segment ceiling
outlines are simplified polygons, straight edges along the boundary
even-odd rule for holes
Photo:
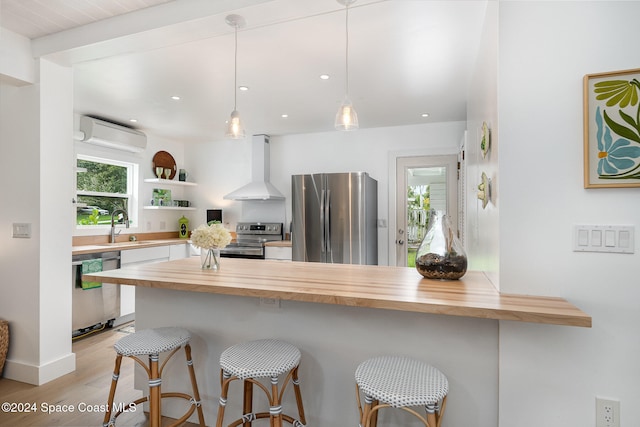
[[[225,17],[233,12],[246,18],[246,26],[238,30],[237,84],[250,90],[237,92],[237,105],[247,133],[276,135],[333,131],[333,120],[346,91],[345,7],[333,0],[0,0],[0,22],[3,27],[32,39],[33,55],[74,67],[74,112],[103,117],[164,137],[187,142],[197,142],[224,139],[225,123],[234,107],[234,29],[225,23]],[[369,128],[465,120],[470,74],[476,61],[487,1],[373,0],[359,0],[349,8],[349,95],[359,116],[360,128]],[[322,73],[330,76],[328,80],[319,79]]]

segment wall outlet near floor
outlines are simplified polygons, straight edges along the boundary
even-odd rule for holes
[[[279,298],[269,298],[261,297],[260,300],[260,306],[265,308],[272,309],[280,309],[281,307]]]
[[[616,400],[607,399],[596,397],[596,427],[620,427],[620,402]]]

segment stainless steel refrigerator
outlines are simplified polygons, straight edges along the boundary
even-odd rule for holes
[[[378,265],[377,208],[377,181],[364,172],[340,173],[297,175],[292,175],[292,261],[303,261],[333,263]]]

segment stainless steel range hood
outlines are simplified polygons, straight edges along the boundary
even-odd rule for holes
[[[224,199],[233,200],[284,200],[285,196],[270,183],[270,162],[269,135],[253,135],[252,140],[252,158],[251,162],[252,166],[252,181],[246,185],[224,196]]]

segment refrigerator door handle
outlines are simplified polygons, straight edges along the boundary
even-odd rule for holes
[[[321,233],[321,252],[324,253],[326,248],[325,231],[326,220],[325,217],[325,190],[323,189],[321,190],[320,205],[320,224],[322,228]]]
[[[331,224],[330,217],[330,201],[331,191],[326,189],[326,193],[324,205],[324,237],[326,245],[326,251],[329,257],[331,254],[331,237],[330,222]],[[331,260],[327,259],[327,262],[334,262]]]

